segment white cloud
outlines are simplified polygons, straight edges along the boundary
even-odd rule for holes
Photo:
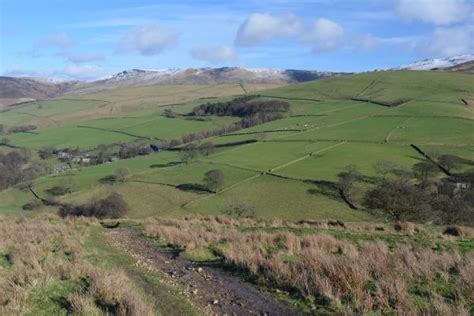
[[[30,70],[18,67],[13,67],[15,68],[10,68],[6,69],[3,73],[4,76],[17,77],[33,77],[40,76],[41,74],[35,71]]]
[[[85,64],[81,65],[72,64],[67,67],[63,70],[55,73],[59,75],[64,75],[74,79],[83,80],[88,80],[97,79],[106,75],[106,73],[104,69],[98,66],[94,65]]]
[[[414,20],[419,20],[430,23],[433,23],[437,25],[448,25],[468,19],[471,15],[473,11],[473,7],[468,0],[398,0],[397,11],[400,16],[409,21]]]
[[[62,49],[66,49],[71,47],[75,44],[74,43],[70,37],[65,33],[64,32],[60,32],[45,37],[36,42],[34,46],[35,49],[46,47],[54,47]]]
[[[47,71],[38,71],[19,67],[9,68],[2,74],[6,76],[19,77],[32,77],[53,79],[60,80],[93,80],[98,79],[107,75],[106,71],[102,68],[98,66],[89,64],[81,65],[72,64],[63,69],[59,69]]]
[[[304,43],[312,46],[312,50],[317,53],[333,51],[343,46],[344,44],[343,38],[344,36],[344,30],[342,26],[333,21],[323,18],[315,20],[309,31],[302,35],[301,40]]]
[[[195,48],[191,51],[191,55],[194,59],[204,61],[213,64],[218,64],[234,62],[239,58],[236,52],[232,47],[226,46],[216,46],[214,47],[207,47]]]
[[[367,52],[373,50],[380,42],[380,40],[370,34],[365,34],[363,35],[355,35],[353,39],[353,42],[354,50],[358,52]]]
[[[448,57],[468,53],[472,53],[474,50],[474,26],[470,25],[464,26],[446,28],[439,28],[435,29],[432,35],[429,39],[420,42],[419,49],[422,54],[429,57]]]
[[[118,52],[131,52],[136,51],[145,56],[150,56],[159,54],[168,47],[176,43],[178,37],[177,33],[162,26],[154,24],[156,25],[150,25],[133,28],[128,32],[119,40],[118,47]]]
[[[64,58],[69,61],[75,63],[81,63],[95,61],[100,61],[105,60],[105,55],[98,53],[81,53],[65,52],[61,52],[57,54],[57,55]]]
[[[247,18],[240,26],[237,33],[235,41],[237,45],[244,46],[252,46],[266,42],[278,38],[283,38],[297,35],[301,29],[301,22],[299,18],[291,14],[280,16],[273,16],[269,14],[255,13]]]

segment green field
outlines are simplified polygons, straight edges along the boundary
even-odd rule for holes
[[[402,167],[409,168],[424,158],[409,145],[414,143],[428,153],[455,154],[469,160],[474,160],[474,107],[463,103],[461,99],[472,100],[474,95],[474,77],[465,73],[401,72],[375,72],[344,76],[298,84],[258,92],[264,99],[279,98],[291,103],[291,113],[285,118],[206,140],[217,145],[248,140],[257,140],[253,143],[219,148],[210,156],[200,156],[189,164],[181,164],[179,153],[168,151],[102,165],[73,170],[71,174],[51,175],[37,179],[32,185],[41,196],[46,196],[46,190],[70,177],[74,179],[74,192],[60,199],[78,202],[114,190],[122,193],[131,206],[130,217],[137,218],[153,215],[181,216],[193,212],[208,214],[220,214],[230,205],[245,203],[261,217],[279,217],[287,219],[339,219],[347,221],[369,221],[377,219],[363,210],[354,211],[330,189],[300,180],[337,182],[338,175],[348,165],[356,165],[367,179],[360,184],[359,191],[364,192],[379,176],[373,166],[379,160],[392,160]],[[100,144],[111,144],[130,141],[142,137],[151,142],[157,139],[174,139],[191,132],[208,130],[238,120],[230,117],[212,117],[203,121],[190,120],[185,117],[169,118],[162,116],[164,109],[172,109],[175,113],[186,114],[196,105],[217,100],[229,100],[231,95],[241,94],[234,84],[219,87],[193,86],[148,87],[110,91],[77,97],[73,100],[57,100],[23,105],[0,114],[0,123],[19,125],[34,122],[43,122],[35,133],[23,133],[7,135],[13,145],[35,150],[48,145],[58,148],[75,147],[90,149]],[[176,187],[183,184],[201,184],[204,173],[212,169],[222,169],[226,183],[218,194],[182,190]],[[29,193],[12,188],[0,193],[0,210],[17,210],[33,196]],[[119,167],[127,167],[131,172],[124,183],[113,185],[99,183],[100,179],[113,173]],[[403,104],[393,107],[382,106],[376,102],[392,102],[403,99]],[[458,170],[465,170],[473,166],[465,165]],[[363,99],[371,102],[356,101],[352,99]]]

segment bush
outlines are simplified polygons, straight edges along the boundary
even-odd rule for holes
[[[24,204],[22,207],[23,210],[34,210],[40,208],[42,205],[41,201],[34,199]]]
[[[59,185],[57,185],[47,190],[48,193],[54,196],[61,196],[67,194],[72,193],[72,189],[70,187]]]
[[[471,228],[466,227],[462,226],[447,226],[443,232],[444,235],[449,235],[459,237],[470,237],[474,236],[474,230]]]
[[[118,218],[123,216],[127,212],[129,208],[127,202],[123,198],[121,194],[114,192],[109,195],[105,198],[101,199],[94,199],[89,202],[85,204],[79,205],[69,205],[71,204],[64,205],[60,208],[59,213],[60,217],[73,216],[80,216],[101,218]]]

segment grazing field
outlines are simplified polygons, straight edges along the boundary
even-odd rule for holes
[[[128,216],[135,218],[157,215],[181,216],[189,213],[220,214],[240,203],[259,216],[292,219],[340,219],[346,221],[365,221],[380,220],[379,215],[370,214],[362,209],[354,210],[339,195],[337,188],[341,173],[350,165],[356,166],[364,178],[355,185],[353,202],[360,205],[364,194],[380,181],[381,176],[375,165],[381,161],[394,161],[399,168],[409,169],[426,158],[409,145],[414,144],[433,156],[452,154],[463,157],[464,163],[452,169],[459,172],[470,170],[474,157],[474,109],[460,100],[474,96],[474,81],[472,76],[463,74],[418,72],[372,72],[304,83],[257,92],[262,100],[280,100],[290,102],[290,112],[280,119],[201,140],[219,146],[212,152],[184,161],[180,150],[165,151],[95,166],[76,166],[69,172],[41,177],[32,183],[32,188],[40,197],[47,198],[49,189],[67,181],[73,182],[72,192],[56,198],[62,201],[83,201],[118,190],[132,206]],[[220,116],[193,117],[186,115],[198,104],[233,100],[232,94],[242,94],[238,85],[218,86],[181,86],[128,88],[87,95],[76,95],[73,100],[52,100],[12,107],[0,115],[1,122],[16,125],[49,120],[48,124],[30,133],[7,134],[10,144],[36,151],[47,145],[60,149],[78,147],[83,150],[90,150],[101,144],[118,144],[139,140],[154,144],[159,140],[175,140],[188,133],[206,131],[238,121],[238,117]],[[28,190],[14,187],[0,193],[1,209],[20,209],[23,204],[34,198]],[[221,169],[224,181],[216,194],[203,190],[205,172]],[[123,182],[111,184],[101,180],[114,175],[118,168],[127,168],[127,174]],[[2,146],[4,152],[12,150]]]

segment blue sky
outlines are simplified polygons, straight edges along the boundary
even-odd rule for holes
[[[160,1],[138,0],[0,0],[0,74],[22,76],[46,76],[89,80],[131,68],[157,69],[169,68],[236,66],[327,70],[338,71],[361,71],[399,66],[424,58],[452,56],[472,52],[474,48],[474,1],[470,0],[262,0],[219,1],[209,0],[166,0]]]

